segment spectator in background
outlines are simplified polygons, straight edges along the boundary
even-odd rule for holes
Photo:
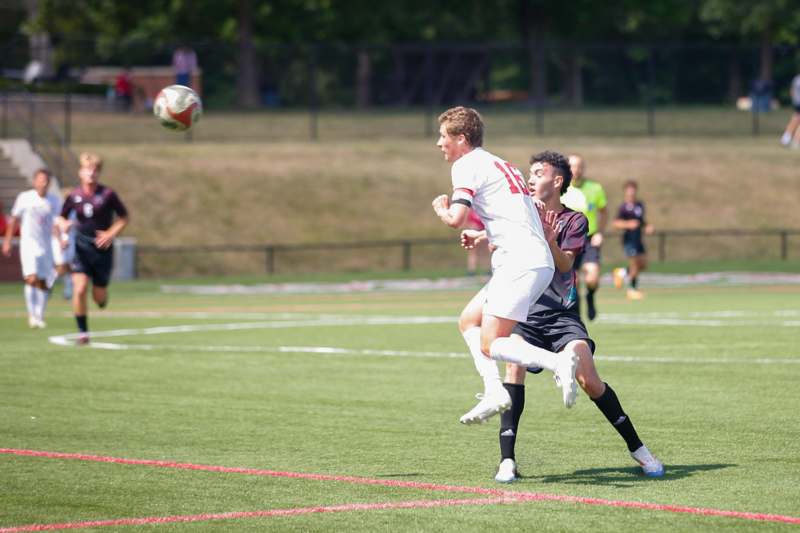
[[[643,234],[653,234],[653,227],[645,222],[645,205],[637,199],[638,185],[635,180],[629,180],[624,185],[624,202],[620,205],[617,216],[614,222],[614,227],[623,231],[623,245],[624,253],[628,258],[629,264],[627,272],[623,269],[614,269],[614,276],[615,286],[621,287],[624,279],[627,275],[629,286],[627,294],[628,299],[639,300],[643,298],[643,294],[638,289],[638,275],[647,268],[647,258],[646,251],[643,241]]]
[[[476,244],[474,247],[467,250],[467,275],[475,275],[478,273],[479,263],[483,264],[488,255],[488,240]],[[478,231],[486,229],[475,211],[470,209],[467,220],[465,225],[465,229],[472,229]]]
[[[130,75],[130,69],[126,67],[117,75],[115,82],[115,96],[120,103],[123,110],[130,111],[131,107],[133,90]]]
[[[791,146],[796,149],[800,148],[800,74],[798,74],[792,79],[790,90],[791,101],[793,108],[793,112],[787,125],[784,133],[781,139],[782,146]]]
[[[197,58],[195,53],[189,46],[181,45],[173,52],[172,64],[175,75],[176,84],[191,87],[192,77],[197,67]]]

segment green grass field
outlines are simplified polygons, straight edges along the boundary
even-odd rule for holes
[[[365,478],[395,482],[427,483],[800,517],[800,436],[798,432],[800,291],[797,286],[745,286],[651,289],[643,302],[627,302],[620,291],[605,287],[600,293],[601,319],[589,327],[597,344],[600,375],[614,387],[644,441],[667,465],[667,475],[658,481],[641,476],[619,437],[583,393],[574,409],[566,412],[551,378],[543,374],[528,379],[527,404],[518,442],[518,460],[524,478],[512,486],[499,486],[492,479],[498,459],[496,419],[481,427],[461,427],[457,418],[472,406],[480,385],[468,355],[448,356],[465,351],[454,320],[471,293],[464,290],[335,294],[202,296],[162,293],[156,281],[114,284],[110,309],[90,312],[94,332],[130,331],[97,338],[93,347],[58,346],[47,339],[74,331],[67,303],[54,296],[46,331],[27,330],[20,286],[0,285],[0,491],[0,529],[27,525],[295,509],[296,514],[178,523],[86,528],[97,531],[585,531],[794,530],[798,525],[738,518],[588,504],[557,500],[488,502],[478,505],[445,505],[450,499],[487,499],[476,493],[319,479],[171,468],[10,454],[7,449],[30,450]],[[338,353],[318,353],[322,347],[341,349]],[[388,504],[360,508],[351,504]]]

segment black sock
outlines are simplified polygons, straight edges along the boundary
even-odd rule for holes
[[[88,331],[87,316],[85,315],[75,315],[75,319],[77,323],[78,328],[80,333],[85,333]]]
[[[593,320],[596,316],[596,312],[594,298],[594,294],[597,288],[587,288],[586,294],[587,308],[587,315],[590,320]]]
[[[606,383],[606,388],[604,393],[599,397],[592,400],[625,441],[629,451],[633,452],[643,445],[632,423],[623,410],[621,405],[613,389]]]
[[[630,282],[630,284],[631,288],[636,289],[637,289],[638,285],[638,276],[634,276],[636,277],[631,277]]]
[[[525,385],[504,383],[504,388],[508,391],[512,401],[511,407],[501,414],[500,434],[499,439],[501,454],[501,459],[515,459],[515,445],[519,422],[523,411],[525,402]]]

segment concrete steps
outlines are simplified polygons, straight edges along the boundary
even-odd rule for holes
[[[23,176],[17,167],[13,165],[10,159],[0,150],[0,204],[2,204],[2,211],[5,215],[9,213],[16,197],[19,193],[31,187],[27,177]]]

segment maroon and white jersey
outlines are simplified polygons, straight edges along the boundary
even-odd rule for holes
[[[489,241],[497,248],[492,255],[492,268],[509,267],[527,270],[544,267],[554,268],[554,263],[544,236],[539,216],[530,196],[521,172],[511,164],[481,148],[476,148],[454,162],[452,168],[453,202],[463,204],[473,209],[485,227]]]
[[[96,231],[109,229],[113,222],[114,214],[120,217],[126,217],[128,213],[126,208],[115,192],[111,188],[98,184],[93,195],[88,195],[79,187],[73,190],[64,202],[61,212],[62,218],[68,218],[73,211],[76,217],[76,228],[78,233],[94,239]]]
[[[551,314],[554,312],[573,311],[577,312],[577,267],[581,255],[587,242],[588,220],[582,213],[566,208],[556,216],[557,244],[562,251],[571,251],[575,253],[575,261],[571,270],[566,272],[555,271],[551,282],[542,295],[529,311],[529,315]]]

